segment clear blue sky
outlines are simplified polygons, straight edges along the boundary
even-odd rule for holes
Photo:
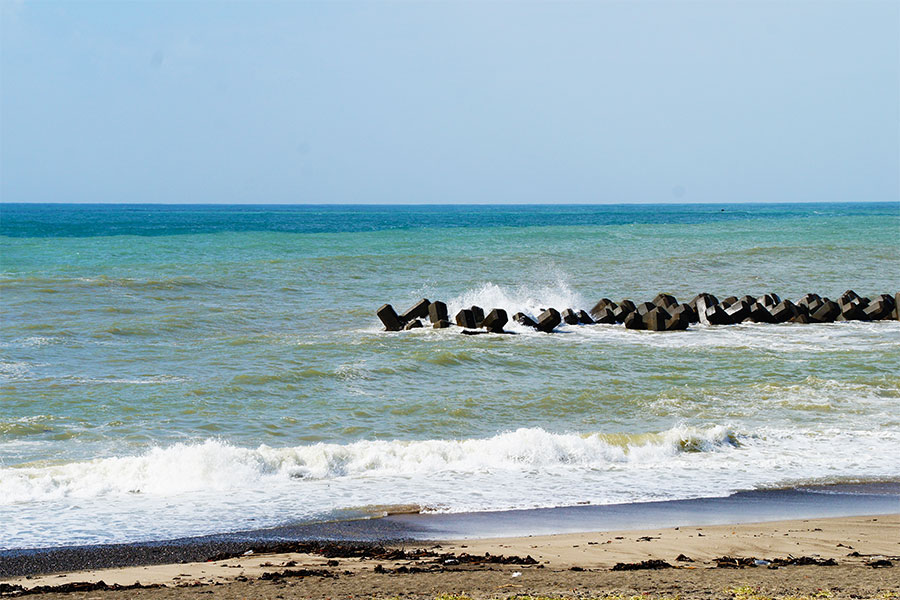
[[[897,201],[900,190],[900,2],[437,2],[40,2],[0,0],[0,199],[5,202],[434,203],[557,203],[807,201]]]

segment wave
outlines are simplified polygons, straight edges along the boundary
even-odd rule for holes
[[[446,474],[455,478],[465,474],[562,469],[604,470],[628,464],[648,464],[665,462],[667,458],[681,454],[726,451],[740,447],[740,436],[726,427],[718,426],[703,429],[681,427],[658,433],[630,434],[601,434],[551,433],[539,428],[521,429],[482,439],[406,441],[361,441],[344,445],[323,443],[278,449],[263,445],[254,449],[238,447],[216,440],[154,448],[139,456],[114,457],[50,466],[26,466],[0,469],[0,504],[131,494],[170,496],[189,492],[254,488],[269,481],[318,480]]]
[[[510,317],[519,311],[537,316],[544,308],[552,307],[562,310],[566,308],[580,309],[585,307],[585,302],[581,295],[572,289],[566,279],[561,275],[557,275],[553,281],[545,285],[523,285],[511,287],[504,287],[488,281],[479,287],[465,292],[447,302],[451,318],[460,310],[475,305],[482,307],[487,311],[496,308],[504,308]]]

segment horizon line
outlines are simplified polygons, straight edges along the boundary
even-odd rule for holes
[[[333,203],[299,202],[295,203],[283,202],[267,203],[245,202],[92,202],[42,201],[38,202],[26,201],[10,201],[0,200],[0,206],[18,205],[23,206],[57,205],[76,206],[261,206],[283,206],[287,207],[310,206],[324,207],[331,206],[413,207],[434,207],[499,206],[557,206],[561,207],[584,206],[685,206],[698,205],[721,206],[808,204],[900,204],[899,198],[892,200],[796,200],[724,202],[704,201],[687,202],[681,201],[647,202],[572,202],[562,203],[520,202],[469,202],[461,203],[445,202],[427,203],[407,202],[397,203],[361,202]]]

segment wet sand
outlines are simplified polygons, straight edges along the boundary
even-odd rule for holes
[[[375,597],[433,598],[443,594],[461,594],[476,598],[506,598],[521,594],[573,597],[618,595],[656,597],[749,599],[775,597],[900,598],[900,514],[891,514],[727,525],[700,525],[620,531],[616,530],[551,535],[361,546],[326,546],[304,553],[254,553],[205,561],[113,568],[3,579],[10,594],[49,585],[44,597],[135,598],[304,598]],[[84,591],[60,593],[52,587],[85,582]],[[110,587],[136,584],[149,587],[115,590]]]

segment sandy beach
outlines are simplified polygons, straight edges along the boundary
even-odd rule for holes
[[[39,592],[49,598],[176,598],[199,597],[234,598],[434,598],[445,594],[478,598],[507,598],[519,595],[573,597],[786,598],[893,598],[900,594],[900,514],[795,520],[733,525],[698,526],[421,543],[347,551],[351,546],[335,544],[316,553],[251,553],[199,562],[153,565],[8,578],[3,581],[0,593],[11,596]]]

